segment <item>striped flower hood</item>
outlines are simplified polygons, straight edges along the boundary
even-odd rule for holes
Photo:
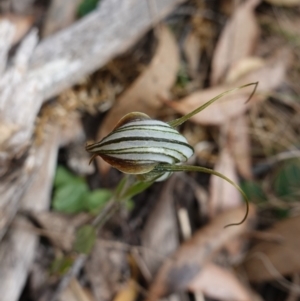
[[[161,163],[168,164],[174,164],[187,161],[193,155],[193,149],[188,143],[185,137],[167,123],[160,121],[151,119],[148,115],[138,112],[133,112],[126,115],[120,120],[111,133],[99,142],[86,147],[87,151],[94,154],[93,159],[97,154],[112,166],[125,173],[130,174],[142,174],[149,173],[157,165]]]

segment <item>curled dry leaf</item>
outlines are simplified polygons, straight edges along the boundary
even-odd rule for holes
[[[260,282],[283,278],[283,276],[289,275],[300,272],[300,263],[299,259],[300,241],[298,233],[300,233],[300,216],[297,216],[278,222],[270,229],[265,232],[272,235],[282,235],[282,241],[278,242],[264,241],[259,243],[251,249],[242,267],[245,270],[250,281],[256,282]],[[295,238],[295,233],[297,234]]]
[[[252,301],[253,298],[249,291],[238,279],[233,272],[229,270],[212,263],[209,263],[204,266],[202,271],[189,283],[188,289],[192,292],[203,292],[205,296],[215,299],[220,300],[229,301],[233,300],[246,301]]]
[[[289,60],[289,52],[285,49],[278,52],[261,67],[249,73],[234,83],[227,85],[222,85],[195,92],[184,98],[178,101],[167,101],[166,103],[178,112],[184,115],[188,113],[207,102],[210,99],[230,89],[235,88],[248,83],[255,82],[259,82],[256,93],[249,102],[245,104],[246,101],[253,90],[253,87],[245,88],[224,97],[191,118],[191,120],[197,123],[205,125],[220,125],[237,116],[242,114],[252,105],[267,98],[267,94],[278,87],[283,82]]]
[[[211,218],[215,216],[219,213],[227,210],[231,208],[238,207],[241,202],[241,197],[240,193],[234,186],[220,178],[216,176],[212,175],[210,179],[210,198],[208,203],[209,209],[209,215]],[[225,175],[233,181],[233,182],[238,183],[238,177],[236,172],[234,160],[232,156],[228,147],[222,148],[219,158],[215,166],[215,170],[220,173]]]
[[[260,3],[260,0],[249,0],[237,8],[232,17],[226,25],[217,44],[212,62],[211,83],[213,85],[219,84],[221,82],[231,65],[252,54],[259,35],[259,27],[254,12],[255,7]]]
[[[255,208],[251,204],[248,218],[242,225],[229,227],[224,230],[224,226],[242,218],[245,212],[245,208],[244,206],[227,211],[217,217],[209,224],[195,233],[192,238],[183,243],[179,249],[169,258],[164,263],[159,270],[150,288],[148,298],[147,296],[146,301],[153,301],[177,291],[185,290],[199,273],[207,262],[228,242],[244,233],[252,224],[255,216]]]
[[[107,115],[98,131],[97,137],[97,141],[103,138],[113,129],[116,124],[125,114],[136,111],[142,112],[152,117],[156,116],[158,109],[162,106],[158,96],[168,97],[170,88],[172,87],[176,79],[177,73],[179,66],[179,56],[178,47],[174,38],[170,30],[165,27],[161,27],[159,34],[159,44],[156,52],[149,66],[145,70],[123,94],[118,98],[116,103]],[[103,170],[102,166],[105,166],[101,163],[99,167]],[[102,162],[100,160],[96,162]]]
[[[252,179],[251,161],[250,140],[247,119],[245,115],[241,115],[232,119],[229,123],[229,148],[235,162],[236,167],[239,173],[246,179]]]

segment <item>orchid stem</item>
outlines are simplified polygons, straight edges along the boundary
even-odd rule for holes
[[[198,166],[182,165],[181,165],[160,164],[155,167],[156,170],[160,172],[167,171],[179,172],[180,171],[192,171],[201,172],[217,176],[223,179],[235,187],[242,195],[245,201],[246,205],[246,211],[245,215],[241,221],[237,223],[232,223],[225,226],[224,228],[231,226],[242,225],[240,224],[244,223],[247,218],[249,211],[249,202],[248,198],[244,192],[238,185],[228,178],[222,174],[218,172],[208,168]]]

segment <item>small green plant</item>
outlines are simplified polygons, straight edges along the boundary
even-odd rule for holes
[[[182,165],[181,163],[187,161],[189,157],[193,154],[193,148],[188,143],[186,139],[175,128],[188,120],[222,97],[228,94],[246,87],[255,86],[247,102],[252,96],[256,90],[258,83],[251,83],[227,91],[217,96],[188,114],[182,117],[166,123],[161,121],[151,119],[148,115],[138,112],[129,113],[122,118],[117,124],[111,133],[100,141],[86,146],[86,150],[92,154],[91,162],[98,155],[113,167],[127,174],[136,176],[137,182],[134,182],[132,187],[128,186],[120,196],[124,196],[133,187],[140,187],[139,191],[148,187],[144,183],[149,183],[149,187],[153,182],[163,180],[170,176],[173,172],[184,171],[191,171],[202,172],[218,176],[233,185],[243,196],[246,202],[246,212],[244,217],[240,222],[227,225],[225,226],[239,225],[245,221],[247,217],[249,209],[249,205],[247,196],[239,186],[225,176],[211,169],[198,166]]]
[[[74,175],[65,168],[61,166],[58,166],[54,182],[54,194],[52,204],[54,209],[61,212],[70,214],[85,211],[95,214],[97,214],[101,209],[109,200],[112,196],[112,191],[105,189],[98,189],[91,191],[88,186],[85,180],[82,178]]]
[[[277,197],[285,201],[296,201],[299,199],[300,191],[299,187],[300,179],[300,159],[292,159],[281,164],[281,165],[277,171],[273,180],[273,186],[275,194]]]

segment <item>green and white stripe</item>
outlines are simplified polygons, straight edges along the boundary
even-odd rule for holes
[[[140,164],[155,165],[161,163],[173,164],[186,161],[193,153],[193,148],[188,144],[186,139],[176,130],[166,123],[156,120],[152,120],[144,114],[140,116],[135,112],[134,118],[130,115],[122,119],[121,125],[116,127],[111,133],[99,142],[87,147],[87,151],[99,155],[105,160],[111,164],[111,160],[117,160],[118,164],[123,160],[131,165],[142,165]]]

